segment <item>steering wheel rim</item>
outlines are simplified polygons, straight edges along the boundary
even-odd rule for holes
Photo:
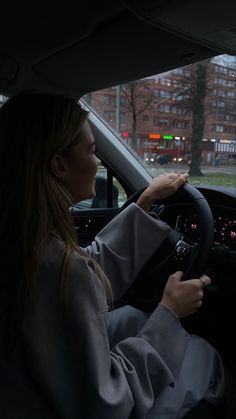
[[[174,264],[172,273],[176,270],[184,270],[184,279],[188,279],[192,277],[198,277],[204,273],[207,266],[212,249],[214,234],[214,224],[211,210],[205,198],[200,191],[191,185],[186,183],[174,194],[170,197],[161,201],[157,201],[158,204],[164,206],[165,209],[172,204],[182,200],[194,205],[199,227],[199,240],[191,246],[191,253],[188,249],[189,254],[187,258],[185,254],[185,268],[183,269],[183,256],[180,264]],[[143,280],[147,285],[147,280],[144,275],[148,276],[147,271],[152,266],[150,275],[162,275],[162,269],[153,269],[153,262],[145,264],[139,275],[125,295],[124,300],[131,305],[143,310],[150,311],[157,305],[160,300],[160,294],[144,302],[142,290],[142,284]],[[172,229],[169,237],[166,243],[163,243],[164,251],[172,249],[176,250],[178,246],[182,247],[185,243],[184,236],[179,233]],[[143,188],[129,197],[125,203],[120,209],[121,212],[129,205],[137,200],[145,188]],[[167,278],[162,281],[162,292],[167,279]],[[160,247],[155,253],[152,259],[158,254]],[[171,259],[176,258],[174,252]],[[168,262],[168,255],[166,259]]]

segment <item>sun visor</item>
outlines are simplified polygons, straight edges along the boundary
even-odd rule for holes
[[[124,0],[125,5],[138,17],[144,20],[150,24],[154,25],[183,37],[187,38],[225,54],[236,55],[236,23],[235,19],[236,13],[236,4],[235,0],[225,0],[221,3],[214,0],[178,0]]]

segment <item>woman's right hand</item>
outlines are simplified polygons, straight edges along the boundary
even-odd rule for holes
[[[203,288],[211,283],[210,277],[203,275],[199,278],[182,281],[181,280],[184,272],[178,271],[171,275],[170,275],[166,284],[161,302],[164,305],[168,307],[176,313],[177,317],[182,318],[194,313],[197,309],[201,307],[202,303],[203,293]]]
[[[165,173],[161,174],[154,178],[148,187],[144,191],[140,196],[136,203],[143,209],[146,211],[149,211],[154,202],[158,200],[162,200],[167,198],[174,194],[179,188],[187,182],[189,176],[187,173],[183,174],[171,172],[169,173]]]

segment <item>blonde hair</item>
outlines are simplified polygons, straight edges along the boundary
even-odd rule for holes
[[[110,299],[111,295],[110,284],[102,270],[95,261],[90,259],[83,250],[79,248],[72,217],[69,211],[70,197],[63,185],[51,172],[50,165],[52,158],[55,154],[65,155],[80,139],[80,131],[88,113],[73,99],[58,95],[33,92],[23,92],[9,99],[0,110],[0,242],[1,268],[0,291],[0,310],[22,312],[22,305],[26,301],[25,296],[33,293],[38,263],[42,249],[48,239],[51,232],[55,232],[65,242],[65,250],[61,275],[61,286],[65,289],[67,271],[69,258],[72,252],[79,252],[81,256],[87,259],[100,278]]]

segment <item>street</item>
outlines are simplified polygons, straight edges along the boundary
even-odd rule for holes
[[[149,164],[145,166],[148,172],[153,176],[170,171],[180,172],[184,173],[189,171],[189,166],[186,164],[182,164],[168,163],[170,164],[160,165],[153,165]],[[217,167],[215,167],[211,165],[203,165],[201,166],[201,170],[203,174],[211,174],[209,173],[215,174],[213,173],[218,174],[220,173],[228,175],[232,175],[236,176],[236,165],[231,164],[233,165],[220,165]]]

